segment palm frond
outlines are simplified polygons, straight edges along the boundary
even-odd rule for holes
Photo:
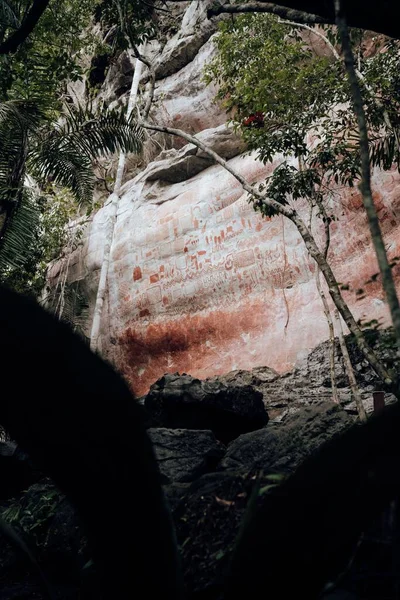
[[[45,112],[45,107],[39,99],[32,99],[30,100],[13,100],[5,101],[0,103],[0,131],[8,128],[9,129],[16,126],[31,130],[35,130],[43,121],[46,117]]]
[[[62,124],[57,126],[53,134],[60,145],[72,145],[92,159],[104,154],[117,152],[134,153],[139,153],[142,147],[143,131],[141,127],[136,124],[133,118],[127,119],[124,113],[116,109],[107,109],[97,114],[90,106],[86,107],[66,105],[66,111]]]
[[[18,268],[26,263],[38,221],[38,212],[27,191],[23,189],[26,159],[29,148],[29,137],[31,133],[35,132],[43,121],[43,114],[40,102],[32,101],[15,101],[0,102],[0,211],[2,215],[2,220],[0,230],[0,270],[10,267]]]
[[[7,0],[0,0],[0,30],[3,31],[9,27],[15,29],[19,28],[21,24],[20,19],[15,5],[11,2]]]
[[[96,115],[90,106],[88,108],[67,106],[62,122],[41,132],[37,139],[35,146],[30,153],[28,161],[28,167],[34,176],[41,181],[50,180],[57,184],[71,189],[79,202],[89,202],[92,196],[95,180],[91,164],[91,160],[107,153],[124,152],[140,152],[143,134],[141,129],[132,119],[128,121],[124,115],[118,110],[108,110]]]
[[[95,180],[91,163],[87,156],[78,149],[67,143],[60,145],[58,140],[52,136],[39,142],[31,152],[28,158],[28,169],[41,184],[50,181],[62,187],[66,187],[70,189],[76,197],[79,202],[86,202],[90,201],[92,197]]]
[[[70,325],[71,329],[85,338],[85,326],[87,326],[89,317],[89,304],[86,298],[79,288],[79,285],[71,284],[65,287],[65,297],[64,312],[62,318],[63,321]]]
[[[8,268],[17,268],[22,267],[29,258],[36,235],[37,229],[39,225],[40,214],[37,206],[32,197],[28,192],[24,191],[21,200],[15,208],[0,245],[0,274]]]
[[[0,200],[12,199],[14,195],[12,188],[19,188],[21,182],[17,180],[22,173],[23,169],[19,169],[20,173],[17,173],[17,165],[24,165],[27,151],[27,141],[30,134],[37,131],[44,118],[44,110],[37,101],[17,101],[13,100],[0,103]]]

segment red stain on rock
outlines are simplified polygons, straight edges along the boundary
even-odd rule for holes
[[[177,319],[149,324],[146,328],[130,327],[119,337],[119,344],[122,354],[120,361],[120,369],[130,384],[135,394],[141,395],[147,392],[151,384],[166,372],[187,371],[187,365],[191,364],[191,373],[204,373],[204,364],[215,362],[216,357],[221,361],[225,346],[231,344],[242,332],[246,335],[262,330],[266,323],[265,315],[260,316],[263,311],[262,303],[256,302],[247,304],[234,312],[222,311],[215,311],[208,314],[183,315]],[[232,356],[226,355],[221,364],[221,372],[230,371]]]
[[[141,279],[142,277],[142,272],[140,267],[138,266],[134,268],[133,273],[133,280],[136,281]]]
[[[144,309],[140,311],[139,315],[141,318],[145,317],[150,316],[150,311],[148,309]]]
[[[154,274],[150,276],[150,283],[157,283],[159,280],[159,276],[158,274]]]

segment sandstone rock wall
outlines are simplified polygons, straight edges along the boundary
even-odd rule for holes
[[[108,296],[102,327],[102,350],[126,376],[136,393],[143,394],[155,380],[166,372],[186,372],[202,378],[234,370],[267,365],[281,372],[286,372],[329,334],[315,283],[315,267],[293,225],[279,217],[268,220],[255,213],[237,181],[193,146],[174,139],[174,149],[162,152],[145,170],[125,184],[118,214],[108,285]],[[225,126],[226,114],[214,101],[215,90],[202,82],[202,69],[212,55],[214,27],[204,20],[205,2],[194,2],[188,7],[181,29],[165,46],[157,61],[156,108],[152,114],[162,123],[198,133],[250,182],[260,181],[271,173],[272,166],[261,164],[254,155],[245,154],[242,142]],[[387,312],[379,283],[364,284],[377,269],[360,196],[357,190],[337,190],[330,200],[340,219],[333,224],[330,260],[339,281],[350,284],[352,289],[365,288],[367,295],[358,301],[354,291],[346,295],[357,318],[377,318],[387,322]],[[88,297],[93,307],[103,253],[104,234],[110,208],[106,205],[94,217],[83,248],[73,254],[69,264],[69,281],[83,280]],[[399,175],[394,172],[374,173],[373,186],[390,257],[400,255],[400,208]],[[322,228],[314,217],[313,230],[322,243]],[[61,266],[57,262],[50,271],[50,281],[55,281]],[[308,219],[309,208],[303,205],[301,212]]]

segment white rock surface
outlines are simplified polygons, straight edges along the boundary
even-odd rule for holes
[[[202,378],[235,370],[267,365],[281,372],[288,370],[329,334],[315,282],[315,266],[294,226],[280,217],[269,220],[254,212],[238,182],[218,165],[212,165],[207,157],[193,146],[174,140],[177,149],[162,154],[134,179],[125,184],[118,214],[102,331],[103,352],[123,373],[139,395],[144,394],[152,383],[166,372],[186,372]],[[156,96],[158,105],[152,114],[158,123],[177,126],[191,133],[198,133],[251,183],[264,180],[274,166],[260,164],[254,155],[242,154],[243,144],[222,124],[227,120],[223,109],[213,102],[215,90],[202,81],[202,69],[212,56],[213,42],[206,24],[196,31],[205,2],[192,2],[187,10],[181,31],[166,46],[159,60],[166,58],[164,77],[157,82]],[[368,294],[359,301],[352,291],[345,294],[357,318],[380,318],[387,323],[387,312],[379,282],[364,285],[377,268],[359,192],[350,189],[333,199],[340,221],[333,223],[330,260],[338,280],[354,289],[365,288]],[[70,262],[69,281],[82,280],[92,307],[96,293],[109,208],[107,204],[94,217],[82,249],[74,253]],[[400,175],[395,171],[375,174],[373,182],[375,197],[390,257],[400,256]],[[49,273],[50,282],[55,282],[61,265],[55,263]],[[322,228],[314,221],[313,230],[322,244]],[[302,206],[301,213],[308,219],[308,207]],[[393,270],[399,279],[399,267]]]

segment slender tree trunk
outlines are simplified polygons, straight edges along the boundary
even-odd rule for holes
[[[340,0],[335,0],[336,20],[341,39],[347,73],[350,85],[354,109],[357,118],[360,140],[361,182],[359,187],[361,192],[365,209],[367,214],[370,231],[382,278],[383,287],[390,311],[399,351],[400,351],[400,306],[390,265],[388,259],[374,201],[372,196],[369,151],[368,133],[363,101],[356,73],[353,54],[349,35],[346,20],[343,14]]]
[[[395,395],[399,395],[398,385],[395,381],[392,376],[380,361],[368,344],[361,329],[355,320],[348,306],[341,295],[337,281],[330,266],[318,248],[316,242],[299,216],[294,212],[289,217],[296,226],[311,256],[317,263],[326,281],[330,295],[335,305],[349,329],[353,334],[360,349],[372,367],[381,379],[385,385],[389,386]]]
[[[317,289],[322,301],[325,315],[329,329],[329,352],[330,374],[332,390],[332,398],[334,403],[339,404],[339,397],[335,373],[335,338],[334,327],[327,299],[321,285],[320,278],[320,270],[317,266],[316,275],[316,281]]]
[[[56,293],[59,283],[60,285],[60,292],[56,308],[55,313],[59,320],[61,320],[64,312],[65,304],[65,291],[68,275],[69,267],[72,255],[74,248],[75,239],[77,234],[77,227],[74,227],[73,233],[70,237],[68,245],[68,256],[64,270],[64,275],[59,274],[61,279],[62,275],[62,282],[59,281],[56,288]],[[77,219],[79,215],[79,207],[77,213]]]
[[[364,409],[351,362],[343,332],[340,316],[336,306],[334,310],[334,315],[337,325],[339,341],[344,361],[345,369],[356,404],[359,417],[362,422],[366,421],[366,414]],[[325,231],[325,239],[324,258],[327,259],[330,243],[330,222],[323,202],[316,195],[316,202],[324,221]],[[328,303],[324,293],[320,285],[319,276],[319,268],[317,274],[317,285],[321,294],[325,300],[324,304],[329,314],[329,318],[332,323],[331,352],[330,356],[331,362],[331,370],[333,367],[333,377],[335,381],[336,392],[337,391],[336,380],[334,371],[335,363],[335,341],[334,328]]]
[[[349,380],[350,386],[356,405],[360,421],[365,422],[367,419],[366,412],[363,405],[358,385],[356,379],[346,343],[343,332],[341,320],[338,310],[335,308],[334,314],[337,327],[338,336],[342,354],[343,355],[345,371]]]
[[[333,322],[329,305],[321,285],[320,278],[320,270],[317,265],[316,274],[316,287],[322,302],[325,316],[327,321],[329,333],[329,354],[330,374],[332,394],[332,399],[334,403],[339,404],[340,400],[336,382],[335,367],[335,335]],[[322,216],[325,230],[324,258],[327,260],[330,244],[330,226],[328,216],[326,212],[325,207],[320,197],[317,193],[313,193],[314,200]],[[313,203],[311,201],[310,209],[309,226],[309,230],[312,234],[312,225]],[[299,169],[302,173],[304,170],[304,161],[302,157],[299,157],[298,161],[299,165]]]
[[[93,319],[90,340],[90,348],[94,351],[98,351],[99,347],[99,335],[104,302],[107,289],[107,281],[111,255],[111,251],[120,197],[120,190],[124,172],[126,156],[125,153],[121,152],[119,160],[114,188],[114,190],[109,199],[110,202],[108,220],[105,237],[103,257]],[[127,112],[127,118],[129,119],[136,102],[139,83],[143,66],[142,60],[136,59],[134,76],[132,82]]]

